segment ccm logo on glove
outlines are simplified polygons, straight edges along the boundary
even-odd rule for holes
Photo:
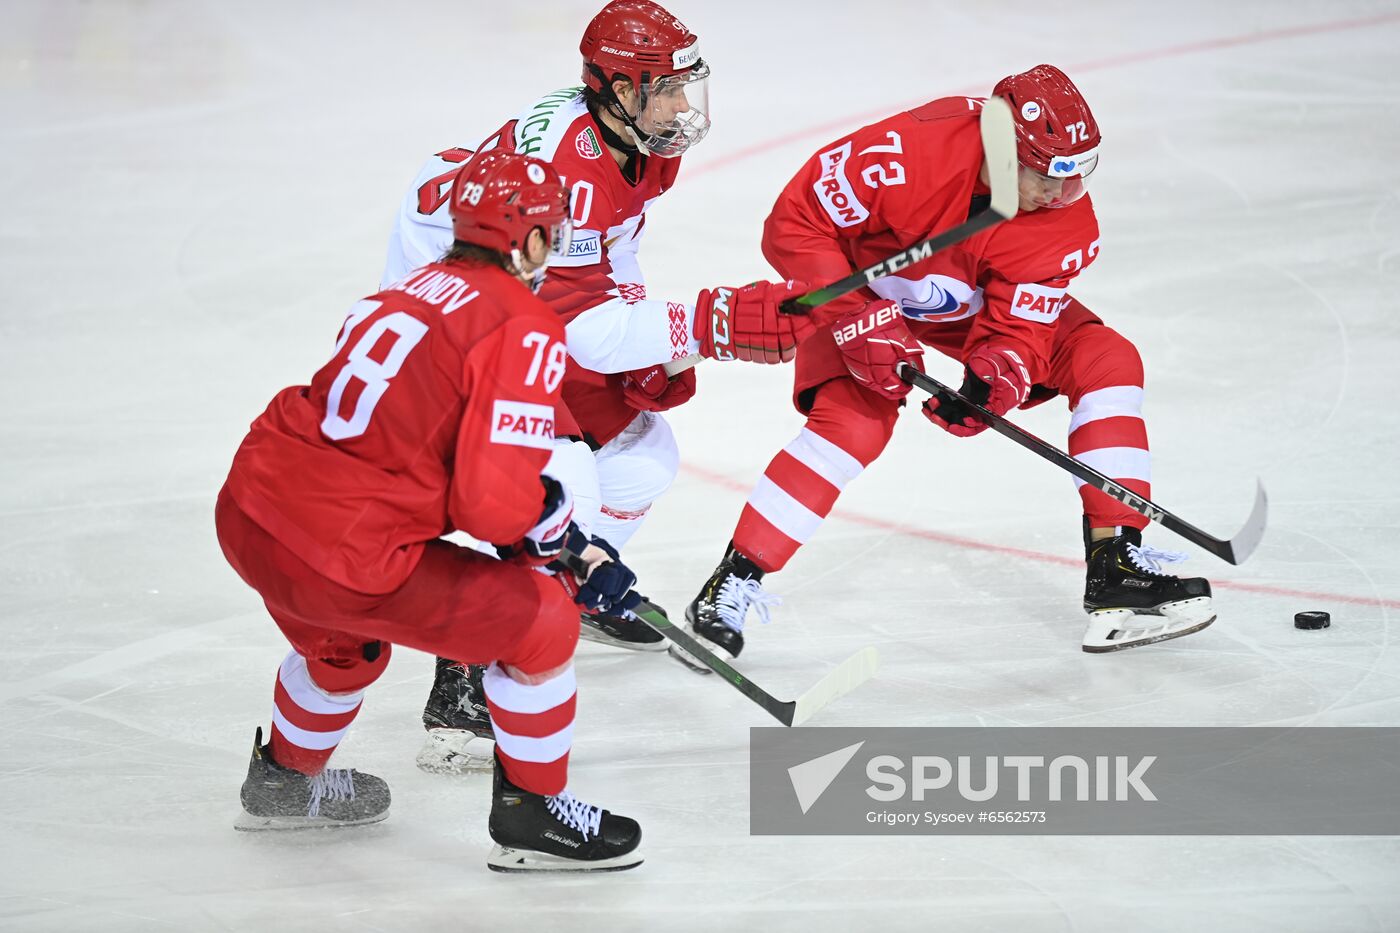
[[[726,287],[716,287],[711,294],[710,317],[714,359],[724,361],[731,361],[736,358],[731,345],[730,310],[734,290]]]

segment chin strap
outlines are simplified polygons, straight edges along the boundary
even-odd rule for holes
[[[602,118],[600,113],[591,105],[589,110],[606,144],[611,148],[624,153],[627,157],[623,170],[625,176],[634,183],[638,177],[640,165],[639,160],[643,156],[641,136],[632,117],[626,111],[596,66],[590,66],[597,75],[605,90],[599,94],[602,105],[616,118],[623,122],[625,132],[630,139],[613,131]]]

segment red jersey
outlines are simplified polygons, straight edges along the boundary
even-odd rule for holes
[[[965,220],[990,192],[978,179],[983,156],[979,125],[982,100],[961,97],[940,99],[863,128],[823,148],[785,187],[766,222],[763,245],[765,254],[782,275],[824,284],[844,277]],[[1036,381],[1044,378],[1055,325],[1072,279],[1095,259],[1099,248],[1099,231],[1088,195],[1064,208],[1026,212],[818,309],[815,314],[824,324],[876,296],[897,300],[916,337],[964,360],[973,347],[988,341],[1020,351]],[[804,376],[803,354],[798,355],[799,383],[816,384]]]
[[[637,257],[647,209],[674,184],[682,159],[636,156],[635,177],[624,174],[605,144],[603,130],[588,111],[578,87],[549,93],[473,149],[451,149],[440,153],[424,165],[401,206],[381,283],[386,284],[442,254],[453,242],[446,198],[454,171],[474,152],[503,146],[550,161],[572,191],[573,241],[567,259],[552,260],[540,295],[566,322],[571,363],[562,395],[582,431],[602,444],[618,434],[637,414],[622,394],[622,373],[685,357],[699,348],[692,334],[694,309],[687,303],[649,300]]]
[[[483,542],[515,543],[539,520],[545,498],[539,475],[553,448],[555,405],[566,365],[563,329],[557,316],[509,274],[493,266],[445,261],[427,266],[354,306],[342,328],[332,358],[307,385],[283,389],[253,423],[234,460],[226,488],[245,513],[319,573],[354,591],[378,595],[396,590],[416,567],[425,542],[459,529]]]

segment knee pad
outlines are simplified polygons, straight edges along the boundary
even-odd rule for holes
[[[1076,383],[1071,394],[1071,407],[1075,406],[1084,394],[1101,389],[1122,386],[1144,386],[1144,370],[1140,354],[1133,343],[1107,325],[1097,324],[1084,327],[1084,333],[1075,340],[1072,350],[1078,358],[1072,367]]]
[[[886,446],[892,434],[899,410],[899,403],[879,396],[860,387],[852,379],[842,378],[825,383],[818,388],[807,422],[808,429],[834,444],[866,466],[875,460]]]
[[[387,642],[372,642],[359,647],[359,657],[307,657],[306,662],[308,674],[314,685],[329,694],[343,694],[363,691],[383,674],[390,660],[392,646]]]
[[[668,422],[657,413],[642,412],[626,432],[599,451],[596,462],[603,505],[626,510],[644,510],[668,490],[674,481],[679,469],[679,450]]]
[[[497,659],[527,674],[537,674],[552,670],[568,662],[573,655],[579,638],[580,622],[580,609],[567,595],[558,580],[541,573],[532,573],[539,597],[536,614],[509,657]]]

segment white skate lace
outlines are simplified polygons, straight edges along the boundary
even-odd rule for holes
[[[781,604],[781,597],[763,592],[761,580],[750,578],[741,579],[731,573],[722,584],[716,602],[716,613],[719,621],[736,632],[743,632],[747,611],[751,606],[761,624],[769,624],[771,608]]]
[[[310,780],[309,787],[311,795],[307,813],[308,817],[315,817],[319,815],[319,810],[322,799],[339,800],[352,800],[356,797],[351,769],[326,769]]]
[[[1187,560],[1189,556],[1184,552],[1169,551],[1143,546],[1139,546],[1128,544],[1127,549],[1128,555],[1138,569],[1149,574],[1167,576],[1163,569],[1164,564],[1178,563]]]
[[[547,797],[547,806],[550,812],[563,823],[581,834],[585,842],[592,835],[599,834],[602,811],[601,807],[591,806],[577,799],[567,790],[558,795]]]

